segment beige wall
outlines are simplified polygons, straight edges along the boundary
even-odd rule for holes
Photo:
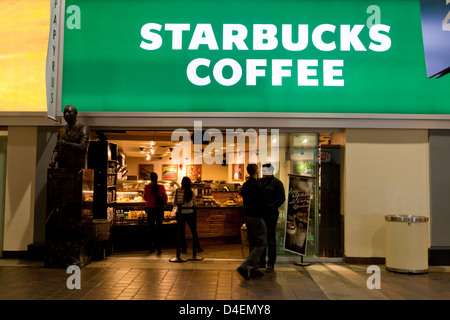
[[[377,129],[346,129],[346,136],[344,178],[345,224],[345,256],[350,257],[385,257],[385,215],[404,214],[430,216],[428,137],[428,130],[399,130]]]
[[[36,167],[37,138],[37,127],[8,127],[8,141],[6,183],[4,233],[4,238],[3,251],[23,251],[27,250],[27,246],[33,242],[34,219],[35,187]]]

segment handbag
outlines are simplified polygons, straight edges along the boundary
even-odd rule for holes
[[[155,196],[155,205],[159,207],[164,207],[166,203],[165,199],[160,196],[159,193],[159,188],[158,191],[156,195]],[[161,188],[161,187],[162,186],[158,187]]]

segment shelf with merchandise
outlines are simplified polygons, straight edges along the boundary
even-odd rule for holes
[[[234,206],[238,207],[242,207],[242,198],[239,194],[239,191],[227,191],[223,188],[220,192],[212,183],[206,182],[202,182],[193,184],[193,188],[196,195],[196,200],[198,208],[210,208],[229,207]]]

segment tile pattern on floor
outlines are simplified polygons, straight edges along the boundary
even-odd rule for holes
[[[168,260],[177,254],[174,249],[164,250],[162,255],[151,254],[144,252],[114,254],[103,260],[93,262],[81,270],[81,290],[69,290],[65,284],[70,275],[63,269],[46,269],[41,262],[0,259],[0,300],[18,299],[23,300],[328,300],[351,300],[355,299],[374,300],[398,300],[423,299],[446,300],[450,299],[450,268],[440,267],[430,268],[430,273],[422,275],[412,275],[391,273],[381,267],[381,282],[382,286],[380,290],[369,290],[366,285],[367,275],[367,266],[359,265],[348,265],[338,261],[330,262],[321,259],[307,267],[295,266],[291,256],[280,256],[276,265],[276,271],[248,281],[241,278],[235,269],[242,261],[246,253],[241,251],[240,246],[207,246],[202,254],[205,260],[180,263],[172,263]]]
[[[94,267],[81,269],[81,290],[69,290],[66,286],[66,282],[69,276],[65,270],[30,267],[0,267],[0,299],[26,299],[39,300],[46,299],[57,300],[61,299],[78,300],[140,299],[199,300],[284,300],[327,299],[323,292],[305,272],[300,270],[290,271],[277,271],[249,281],[244,280],[233,270],[207,269],[190,269],[113,267],[102,268]]]

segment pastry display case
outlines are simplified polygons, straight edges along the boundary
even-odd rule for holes
[[[231,191],[227,188],[218,189],[216,184],[205,181],[206,182],[196,183],[192,185],[196,195],[197,209],[197,228],[199,239],[215,238],[213,239],[224,238],[240,237],[240,227],[243,221],[243,199],[239,194],[238,187],[232,189],[236,191]],[[189,239],[192,237],[190,233],[186,233],[186,238]]]
[[[199,238],[214,241],[234,241],[240,238],[240,230],[243,220],[243,211],[242,200],[237,190],[231,191],[224,189],[220,191],[208,182],[192,184],[197,203],[197,228]],[[113,232],[113,247],[116,252],[142,249],[146,247],[147,217],[145,209],[144,188],[151,181],[143,180],[117,180],[117,200]],[[162,241],[165,246],[175,246],[177,239],[177,221],[173,203],[177,188],[181,187],[177,181],[159,181],[158,183],[164,185],[168,198],[168,202],[164,210],[163,230]],[[186,238],[191,239],[192,235],[188,227],[186,230]]]
[[[211,183],[196,183],[192,185],[192,186],[196,195],[197,208],[205,207],[209,208],[214,207],[230,207],[235,206],[240,207],[244,204],[241,196],[240,196],[238,191],[225,191],[228,189],[222,189],[222,191],[218,191],[217,187]]]
[[[144,190],[145,186],[151,181],[145,180],[117,180],[117,198],[115,219],[115,225],[138,225],[147,223],[147,215],[145,209]],[[158,184],[164,185],[168,198],[168,202],[164,210],[164,224],[176,223],[176,216],[172,209],[173,209],[172,202],[175,191],[180,185],[174,181],[159,181]]]

